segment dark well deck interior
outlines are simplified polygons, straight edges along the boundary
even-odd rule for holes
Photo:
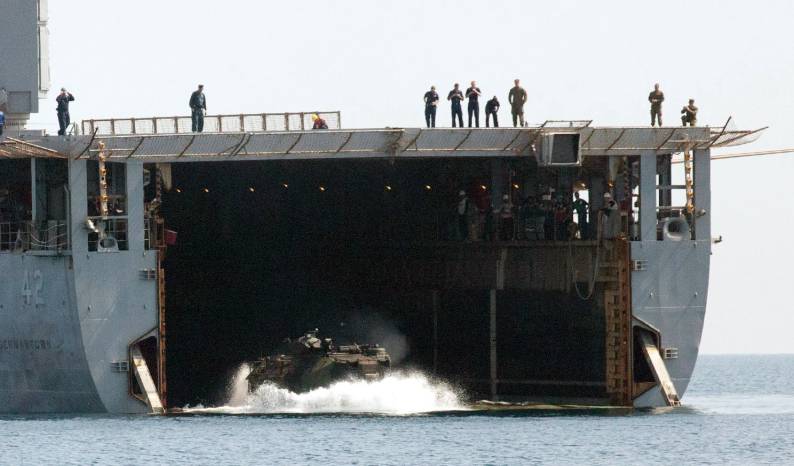
[[[462,242],[454,239],[456,195],[461,188],[487,196],[492,184],[493,160],[440,160],[302,161],[173,164],[173,188],[164,196],[162,214],[169,228],[178,231],[178,243],[168,248],[166,260],[168,405],[222,402],[233,371],[242,362],[273,350],[282,339],[318,326],[322,333],[340,339],[383,343],[402,367],[416,367],[460,383],[476,398],[488,397],[490,388],[489,289],[495,287],[496,263],[505,248],[511,249],[504,289],[497,291],[498,392],[502,399],[542,397],[561,398],[605,398],[604,316],[600,299],[581,300],[570,286],[570,254],[591,255],[593,246],[582,240],[572,247],[563,241]],[[512,166],[518,198],[539,178],[533,163]],[[434,320],[434,289],[437,306]]]

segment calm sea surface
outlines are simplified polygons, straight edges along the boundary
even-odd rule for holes
[[[431,412],[458,407],[453,393],[416,375],[396,378],[374,387],[353,383],[307,397],[274,390],[230,403],[234,406],[195,410],[188,415],[162,417],[140,416],[0,416],[0,463],[5,464],[341,464],[652,464],[794,464],[794,355],[777,356],[701,356],[682,409],[624,413],[588,412]]]

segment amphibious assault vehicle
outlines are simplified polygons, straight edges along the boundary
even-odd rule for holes
[[[319,338],[316,328],[295,340],[286,339],[280,353],[270,356],[263,357],[252,363],[248,381],[249,392],[253,392],[263,384],[269,382],[298,393],[329,385],[336,381],[351,377],[372,380],[380,379],[390,367],[390,358],[385,348],[375,344],[360,345],[356,344],[336,346],[331,338]]]

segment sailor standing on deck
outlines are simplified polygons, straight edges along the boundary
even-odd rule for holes
[[[428,128],[435,128],[436,115],[437,105],[439,100],[439,96],[436,90],[435,86],[431,86],[430,90],[424,94],[425,112],[425,116],[426,124]]]
[[[479,128],[479,106],[478,99],[481,94],[481,90],[477,87],[475,81],[471,81],[471,87],[467,89],[466,93],[466,97],[469,101],[468,106],[468,127],[471,128],[472,126],[472,115],[474,115],[476,127]]]
[[[5,115],[3,111],[0,111],[0,136],[2,136],[5,123]]]
[[[69,106],[69,102],[73,101],[75,100],[72,94],[68,92],[65,88],[61,88],[61,93],[56,98],[57,107],[56,108],[59,125],[58,135],[66,135],[66,130],[70,123]]]
[[[513,124],[514,127],[518,126],[518,123],[520,119],[520,126],[523,127],[525,123],[524,116],[524,105],[527,100],[527,93],[520,85],[520,79],[514,79],[514,87],[509,91],[508,101],[511,105],[511,109]]]
[[[654,90],[649,94],[648,99],[651,104],[651,110],[650,108],[651,118],[651,125],[655,126],[657,119],[659,127],[663,126],[662,125],[662,103],[664,100],[664,93],[660,90],[660,86],[657,82],[654,86]]]
[[[203,132],[204,118],[206,111],[206,98],[203,92],[204,84],[199,84],[197,90],[192,93],[189,102],[192,113],[192,132]]]
[[[458,83],[455,83],[453,90],[450,91],[448,95],[448,100],[451,101],[452,123],[452,127],[455,128],[456,126],[456,115],[459,122],[459,125],[462,129],[463,125],[462,112],[461,102],[464,98],[463,92],[460,89]]]

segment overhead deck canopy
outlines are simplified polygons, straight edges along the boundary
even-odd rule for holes
[[[104,143],[112,161],[136,160],[155,162],[351,158],[518,157],[533,155],[536,145],[545,134],[574,133],[579,135],[580,153],[583,157],[617,155],[634,155],[650,150],[661,154],[681,152],[686,148],[722,147],[742,144],[761,130],[739,131],[705,127],[592,127],[585,122],[571,122],[566,126],[554,126],[554,122],[535,127],[519,128],[418,129],[414,128],[242,132],[134,135],[90,135],[63,137],[46,136],[29,139],[28,143],[74,157],[86,158],[96,153],[100,142]],[[0,156],[11,152],[4,142]]]

